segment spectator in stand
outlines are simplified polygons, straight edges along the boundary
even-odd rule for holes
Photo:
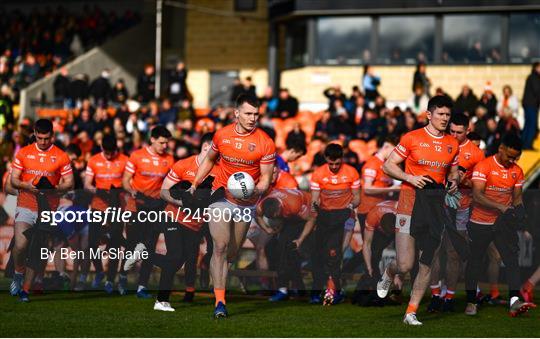
[[[150,64],[146,64],[144,68],[144,72],[139,75],[137,82],[137,100],[143,103],[147,103],[151,100],[155,98],[155,69],[154,65]]]
[[[419,128],[423,126],[418,122],[416,115],[408,108],[404,113],[405,132],[409,132]]]
[[[439,95],[444,96],[448,99],[454,104],[454,100],[451,98],[449,94],[444,91],[441,87],[437,87],[435,91],[435,96]]]
[[[365,113],[365,117],[360,125],[356,129],[356,137],[361,140],[368,141],[376,137],[379,137],[386,133],[386,123],[384,119],[380,119],[379,115],[372,109],[367,109]]]
[[[351,150],[350,150],[348,141],[343,142],[343,161],[347,164],[351,165],[352,166],[358,171],[360,171],[361,167],[360,159],[359,158],[358,154]]]
[[[507,116],[509,115],[517,119],[519,108],[519,101],[517,97],[513,93],[512,87],[506,84],[503,88],[503,91],[502,95],[501,100],[498,101],[497,106],[497,112],[499,116],[503,115]]]
[[[280,88],[278,103],[275,114],[275,117],[279,118],[284,119],[295,117],[298,112],[298,106],[299,108],[298,100],[294,97],[290,95],[289,90],[285,88]]]
[[[468,52],[467,56],[467,60],[472,63],[475,63],[484,62],[486,58],[484,53],[482,49],[482,45],[480,41],[476,41],[471,47]]]
[[[71,81],[68,72],[67,67],[62,67],[59,73],[55,79],[53,84],[55,103],[60,104],[66,108],[72,107],[69,102],[70,92],[70,83]]]
[[[409,100],[407,104],[408,108],[409,106],[416,115],[420,114],[424,111],[427,106],[429,99],[428,95],[425,92],[422,86],[423,85],[417,84],[417,87],[416,87],[413,95]]]
[[[497,123],[494,118],[487,118],[486,123],[486,127],[487,133],[484,139],[486,144],[485,151],[486,156],[490,156],[497,153],[500,143],[501,139],[501,135],[497,134]]]
[[[25,60],[22,66],[21,73],[23,77],[24,84],[26,85],[30,84],[35,81],[38,77],[40,70],[40,65],[38,64],[36,59],[34,55],[30,53],[28,53],[25,58]]]
[[[114,86],[111,91],[111,100],[113,104],[120,105],[124,104],[129,97],[129,93],[122,78],[118,79],[120,80],[117,80]]]
[[[523,149],[528,150],[533,149],[533,142],[537,136],[538,128],[538,116],[540,104],[540,62],[535,62],[532,66],[532,70],[526,80],[522,103],[525,115],[525,120],[522,137],[523,143]]]
[[[343,107],[347,99],[344,93],[342,93],[340,85],[336,85],[336,86],[325,89],[323,93],[325,97],[329,99],[329,103],[328,110],[333,114],[337,113],[336,112],[335,101],[340,100]]]
[[[414,74],[412,89],[416,96],[416,90],[418,86],[421,86],[422,90],[422,94],[426,95],[429,99],[430,95],[430,92],[431,82],[426,73],[426,64],[423,62],[418,62],[416,70]],[[427,106],[422,106],[425,107]]]
[[[278,98],[276,98],[273,94],[273,89],[270,85],[265,89],[263,97],[259,98],[261,104],[260,109],[262,114],[266,116],[273,116],[274,113],[277,108],[278,102]]]
[[[305,145],[307,137],[306,138],[306,133],[301,129],[300,122],[299,124],[298,122],[294,124],[293,129],[287,134],[286,141],[286,145],[292,145],[303,144]]]
[[[369,103],[375,101],[376,97],[379,96],[378,87],[381,81],[380,77],[374,73],[373,67],[369,65],[364,65],[364,73],[362,83],[366,100]]]
[[[249,75],[248,77],[246,77],[244,82],[243,85],[243,93],[251,97],[256,97],[256,87],[253,83],[252,79]]]
[[[93,98],[95,106],[106,107],[111,97],[112,93],[112,89],[110,81],[110,71],[107,69],[103,69],[99,77],[94,80],[91,84],[89,90],[89,95]]]
[[[175,124],[177,119],[177,115],[178,113],[176,108],[171,104],[171,100],[167,98],[165,98],[162,102],[160,111],[159,112],[159,124],[167,127],[170,124]]]
[[[487,124],[489,117],[489,116],[485,107],[481,106],[480,106],[476,108],[475,116],[470,120],[474,123],[474,127],[473,130],[480,136],[482,140],[486,140],[489,133]]]
[[[459,113],[463,113],[470,116],[475,112],[478,105],[478,99],[468,85],[464,85],[460,94],[456,100],[454,106],[454,112]]]
[[[96,130],[96,126],[95,122],[92,118],[92,115],[89,109],[82,108],[79,117],[77,118],[75,123],[77,127],[76,132],[81,131],[86,131],[89,135],[93,136],[93,135]]]
[[[183,61],[177,63],[176,67],[169,75],[168,94],[170,99],[173,103],[177,103],[187,98],[188,97],[187,78],[188,72]]]
[[[3,84],[0,88],[0,130],[5,126],[9,130],[13,130],[15,126],[13,107],[13,93],[11,89],[7,84]]]
[[[360,95],[355,98],[355,105],[353,117],[354,117],[354,125],[357,126],[362,122],[364,115],[364,114],[366,107],[365,97],[362,95]]]
[[[479,105],[485,107],[488,113],[491,117],[494,117],[497,113],[496,109],[497,105],[497,100],[495,95],[492,90],[490,81],[488,82],[485,87],[482,95],[479,102]]]
[[[230,101],[231,107],[239,96],[239,95],[243,93],[243,85],[239,77],[235,77],[232,84],[231,89]]]
[[[331,114],[329,111],[325,111],[322,115],[321,119],[317,121],[315,128],[314,138],[316,138],[324,141],[328,141],[330,135],[335,135],[335,129],[334,122],[331,118]]]
[[[88,80],[88,76],[84,74],[80,73],[74,76],[73,80],[70,85],[70,97],[73,107],[80,107],[82,101],[88,98],[89,88]]]
[[[189,100],[185,99],[181,102],[181,105],[178,111],[177,117],[177,121],[182,122],[188,120],[194,120],[195,116],[195,112]]]

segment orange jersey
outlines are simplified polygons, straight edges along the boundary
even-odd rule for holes
[[[360,178],[356,169],[348,164],[343,164],[338,172],[334,174],[334,173],[330,171],[328,164],[324,164],[313,172],[310,186],[312,190],[320,190],[320,208],[324,210],[335,210],[347,208],[351,202],[353,197],[352,190],[357,190],[360,186]]]
[[[106,159],[102,152],[100,152],[89,159],[86,170],[85,176],[94,180],[96,189],[100,189],[109,190],[111,187],[122,188],[122,178],[128,159],[126,155],[122,154],[118,154],[118,156],[111,160]],[[97,196],[94,196],[92,200],[91,209],[104,210],[108,207],[107,203]]]
[[[484,152],[477,146],[468,139],[465,143],[459,146],[460,149],[458,159],[458,165],[466,169],[465,179],[471,179],[472,177],[473,169],[476,164],[485,158]],[[460,208],[467,208],[470,206],[472,198],[471,189],[470,187],[461,187],[460,191],[462,194],[462,198],[460,202]]]
[[[279,173],[275,183],[271,186],[275,189],[298,189],[298,184],[295,178],[289,173],[279,169]]]
[[[362,168],[361,179],[361,186],[363,187],[365,182],[368,178],[372,180],[372,186],[376,188],[392,187],[393,181],[392,179],[384,173],[382,167],[385,161],[381,159],[376,155],[375,155],[368,159]],[[363,189],[361,191],[360,204],[358,208],[358,213],[362,214],[366,214],[377,204],[385,200],[385,195],[366,195]]]
[[[398,201],[393,201],[387,200],[379,203],[374,206],[367,214],[365,224],[366,229],[370,231],[375,231],[380,227],[380,223],[382,218],[384,214],[390,213],[395,214],[397,209]]]
[[[133,174],[131,185],[133,189],[146,195],[153,198],[159,198],[160,194],[160,190],[164,179],[167,175],[174,162],[174,157],[168,154],[160,155],[154,153],[148,146],[132,152],[126,165],[126,171]]]
[[[458,164],[458,160],[459,146],[457,140],[452,136],[445,134],[442,136],[434,136],[425,127],[407,133],[402,137],[399,144],[394,148],[394,152],[405,160],[405,172],[415,176],[429,176],[439,184],[444,184],[450,167]],[[403,189],[415,189],[410,183],[403,182]]]
[[[314,213],[311,206],[311,196],[309,193],[295,189],[272,189],[268,194],[257,203],[257,215],[262,215],[262,205],[265,200],[269,198],[274,198],[278,200],[281,206],[281,218],[292,218],[297,217],[306,220]]]
[[[48,150],[44,151],[38,149],[37,144],[33,143],[21,149],[16,155],[12,167],[21,171],[20,180],[26,182],[34,181],[34,179],[45,176],[50,182],[54,186],[58,185],[61,177],[72,174],[72,170],[69,159],[66,153],[53,144]],[[29,209],[33,211],[38,211],[37,201],[35,195],[22,189],[17,199],[17,206]],[[51,210],[56,210],[59,199],[51,197],[49,202]]]
[[[188,181],[192,183],[200,165],[196,154],[187,158],[177,161],[172,167],[167,175],[167,178],[175,183],[182,181]],[[165,211],[172,212],[175,217],[178,215],[178,222],[187,227],[195,231],[200,230],[204,223],[201,218],[192,218],[185,213],[182,208],[171,204],[167,204]]]
[[[510,168],[506,168],[497,162],[495,156],[491,156],[479,162],[474,168],[472,176],[472,181],[479,181],[485,183],[485,196],[492,201],[505,205],[511,205],[513,201],[513,194],[514,188],[523,187],[524,175],[522,169],[514,163]],[[474,204],[470,219],[473,222],[480,224],[494,224],[500,213],[498,210],[485,207],[478,204]]]
[[[241,134],[236,131],[236,123],[227,126],[221,129],[216,132],[212,141],[212,151],[219,153],[220,159],[216,172],[216,177],[214,181],[213,188],[226,187],[229,177],[236,172],[242,171],[251,175],[257,184],[260,177],[260,165],[271,164],[275,163],[276,154],[275,145],[273,141],[265,132],[258,128],[246,134]],[[237,200],[226,190],[226,198],[233,203],[243,205],[251,205],[255,204],[257,198],[248,202]]]

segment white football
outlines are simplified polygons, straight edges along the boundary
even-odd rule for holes
[[[245,172],[236,172],[229,177],[227,185],[228,190],[235,198],[240,199],[249,199],[253,194],[255,186],[255,182],[251,175]]]

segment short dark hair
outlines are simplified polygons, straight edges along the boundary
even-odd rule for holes
[[[200,140],[200,143],[201,147],[204,143],[212,142],[214,135],[214,133],[212,132],[210,132],[203,135]]]
[[[385,213],[382,217],[380,222],[380,226],[383,231],[388,234],[392,234],[393,230],[394,231],[396,219],[396,215],[393,213]]]
[[[516,134],[514,133],[506,133],[508,134],[504,135],[501,141],[501,144],[506,146],[507,147],[521,152],[523,146],[521,138]]]
[[[254,96],[247,94],[242,93],[236,98],[235,107],[237,108],[241,107],[244,103],[247,103],[252,106],[258,108],[260,104],[259,99]]]
[[[156,125],[151,131],[151,138],[158,139],[158,138],[163,137],[167,139],[171,138],[171,133],[165,126],[161,125]]]
[[[48,119],[39,119],[35,122],[34,127],[35,134],[36,133],[45,134],[52,133],[53,131],[53,126],[52,122]]]
[[[397,146],[399,142],[399,138],[397,135],[393,134],[389,134],[389,135],[377,139],[377,147],[380,148],[387,142],[395,146]]]
[[[104,151],[110,152],[114,152],[118,150],[116,137],[112,134],[107,134],[103,137],[101,145]]]
[[[472,141],[482,140],[481,136],[477,133],[475,132],[471,132],[467,134],[467,139],[468,139]]]
[[[306,144],[300,140],[288,140],[290,141],[286,141],[286,148],[294,150],[294,151],[303,154],[301,155],[305,155],[307,152]]]
[[[343,147],[340,145],[335,143],[331,143],[326,146],[324,153],[324,156],[329,159],[332,160],[337,160],[343,157]]]
[[[446,107],[451,109],[453,106],[451,99],[445,96],[441,95],[436,95],[429,100],[427,110],[431,112],[435,112],[436,108]]]
[[[270,218],[274,217],[279,211],[281,207],[279,200],[275,198],[267,198],[262,202],[262,206],[261,206],[263,214],[265,217]]]
[[[458,126],[463,126],[466,130],[469,126],[469,117],[462,113],[455,113],[457,114],[452,114],[450,121],[450,123],[452,123]]]

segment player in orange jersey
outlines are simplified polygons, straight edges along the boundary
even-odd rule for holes
[[[174,163],[174,159],[170,154],[166,153],[167,147],[171,134],[164,126],[158,125],[151,130],[150,139],[150,145],[137,150],[130,155],[122,181],[123,188],[131,195],[131,203],[136,202],[136,208],[140,216],[152,211],[163,211],[164,203],[160,198],[161,186],[170,169]],[[136,244],[133,257],[125,261],[124,270],[128,272],[138,259],[142,258],[140,254],[147,253],[148,257],[142,264],[138,283],[137,294],[139,298],[152,298],[146,288],[153,265],[153,255],[161,229],[159,224],[153,223],[139,222],[131,226],[128,233],[127,248],[132,249],[134,244]]]
[[[452,103],[449,99],[443,96],[436,96],[429,100],[426,114],[429,121],[427,126],[405,134],[383,166],[384,172],[396,179],[403,181],[397,209],[396,222],[396,234],[397,272],[388,267],[377,285],[377,294],[382,298],[386,297],[396,273],[404,274],[412,270],[416,256],[415,248],[420,249],[419,262],[419,271],[414,281],[410,301],[403,322],[409,325],[423,325],[416,319],[416,312],[426,288],[429,284],[431,263],[435,250],[440,246],[440,236],[445,224],[443,207],[445,198],[444,187],[446,183],[450,194],[457,192],[459,180],[458,167],[457,161],[459,149],[457,140],[451,136],[444,134],[450,119]],[[421,190],[428,184],[435,189]],[[400,167],[405,161],[405,169]],[[418,199],[416,195],[421,195],[422,199]],[[433,194],[432,199],[427,196]],[[424,204],[430,205],[427,209]]]
[[[85,173],[84,184],[84,188],[94,194],[91,204],[91,210],[104,211],[109,207],[114,208],[121,208],[121,202],[120,189],[122,186],[122,180],[124,172],[128,159],[126,155],[119,153],[117,145],[117,139],[112,135],[105,135],[102,141],[101,147],[102,151],[89,159]],[[91,231],[92,239],[88,242],[94,249],[98,248],[100,239],[103,234],[108,233],[110,237],[108,248],[119,248],[123,242],[123,223],[117,222],[111,222],[111,225],[91,224]],[[105,291],[110,295],[113,291],[113,287],[119,263],[119,259],[108,259],[107,280],[104,287]],[[121,270],[119,279],[118,288],[119,293],[123,295],[127,293],[127,275]],[[104,275],[102,271],[101,260],[99,257],[99,263],[96,267],[96,278],[94,282],[100,283]],[[95,289],[97,284],[93,284]],[[101,267],[101,271],[97,270]]]
[[[316,223],[317,227],[314,233],[314,240],[313,271],[314,279],[311,298],[311,303],[319,303],[321,291],[326,279],[327,283],[323,304],[328,305],[342,301],[343,296],[340,292],[341,278],[342,247],[344,230],[353,228],[356,221],[354,210],[358,206],[360,198],[360,176],[354,167],[343,163],[343,149],[340,145],[330,143],[326,148],[324,152],[326,164],[318,168],[313,172],[310,185],[312,194],[312,201],[318,211]]]
[[[299,253],[299,249],[306,238],[311,232],[314,226],[316,214],[312,207],[310,194],[296,189],[274,189],[258,202],[257,207],[257,221],[261,228],[265,230],[268,234],[277,234],[278,246],[277,250],[279,258],[278,269],[278,291],[268,300],[273,301],[280,301],[288,299],[289,295],[288,288],[290,281],[294,287],[303,286],[301,271],[301,261]]]
[[[519,242],[517,230],[524,226],[525,216],[525,211],[522,200],[522,188],[524,180],[523,170],[516,163],[522,153],[522,143],[520,138],[513,134],[508,134],[503,137],[498,153],[479,162],[474,168],[472,176],[473,188],[472,192],[474,203],[468,227],[471,251],[466,271],[467,306],[465,311],[467,315],[477,315],[476,292],[479,273],[482,269],[483,258],[490,243],[494,242],[506,268],[506,274],[508,282],[510,315],[515,316],[526,312],[535,305],[528,302],[524,302],[519,299],[520,281],[520,272],[518,260],[519,254]]]
[[[208,223],[214,244],[210,270],[214,285],[214,292],[216,298],[214,316],[218,318],[227,316],[225,296],[225,288],[228,270],[228,260],[235,257],[244,240],[253,216],[256,202],[270,187],[276,154],[274,143],[266,133],[257,127],[257,121],[259,116],[257,99],[246,95],[239,95],[234,112],[236,122],[217,131],[214,137],[211,149],[198,170],[190,191],[194,192],[197,187],[210,172],[219,156],[220,160],[213,186],[214,190],[220,187],[227,187],[227,182],[230,176],[239,171],[244,171],[252,176],[256,184],[254,195],[246,201],[236,199],[227,191],[224,199],[211,205],[210,208],[222,211],[241,213],[248,211],[247,218],[236,218],[225,220],[225,218],[214,218]]]
[[[22,284],[25,268],[26,250],[30,242],[23,233],[40,222],[38,218],[40,213],[44,211],[39,208],[46,208],[52,211],[56,211],[59,200],[58,194],[62,194],[73,188],[74,181],[72,169],[67,154],[53,144],[53,127],[51,121],[44,119],[38,119],[34,125],[35,142],[23,148],[16,154],[12,169],[11,180],[12,187],[19,190],[14,232],[15,245],[12,253],[14,257],[15,273],[10,289],[12,295],[19,295],[21,301],[25,302],[29,301],[28,295],[34,275],[36,269],[41,266],[41,258],[32,258],[33,254],[28,254],[33,267],[26,267],[26,275]],[[54,187],[54,191],[48,190],[39,190],[44,187]],[[42,206],[41,202],[45,202],[46,207]]]
[[[174,311],[170,304],[169,299],[175,274],[185,263],[191,262],[195,272],[188,272],[186,267],[186,291],[184,299],[193,300],[195,288],[196,262],[199,251],[199,246],[201,239],[201,229],[205,223],[204,211],[195,212],[192,206],[186,206],[184,201],[177,195],[171,193],[177,184],[192,183],[198,168],[206,156],[211,147],[213,137],[213,133],[207,133],[201,139],[201,153],[178,161],[173,165],[162,185],[161,194],[162,199],[168,203],[165,210],[178,217],[176,221],[169,222],[164,231],[165,242],[167,249],[166,255],[156,254],[155,264],[162,268],[159,284],[159,291],[153,310],[166,311]]]
[[[266,233],[259,225],[256,217],[252,221],[246,236],[253,244],[255,248],[256,256],[255,262],[257,270],[269,270],[269,265],[266,253],[266,246],[275,234],[273,233]],[[289,173],[279,168],[279,162],[276,160],[276,166],[274,167],[272,179],[271,189],[298,189],[298,184],[295,178]],[[270,282],[268,277],[261,277],[261,287],[263,291],[270,289]]]
[[[428,312],[435,312],[441,309],[445,312],[451,312],[454,308],[454,303],[453,299],[460,274],[460,261],[465,260],[467,247],[466,240],[466,230],[470,215],[471,195],[472,184],[471,180],[473,167],[480,161],[484,159],[484,153],[480,148],[467,139],[467,135],[470,131],[469,124],[469,118],[463,114],[455,114],[451,116],[450,125],[450,134],[458,140],[460,150],[458,158],[460,181],[459,191],[463,197],[456,204],[454,211],[447,207],[448,213],[455,213],[455,232],[448,230],[444,232],[441,246],[436,253],[432,264],[431,279],[430,285],[432,294],[432,299],[428,308]],[[446,252],[446,263],[445,276],[441,276],[440,261],[440,251]],[[446,293],[443,300],[441,293],[441,280],[444,279],[446,286]],[[460,251],[458,252],[455,247]]]

